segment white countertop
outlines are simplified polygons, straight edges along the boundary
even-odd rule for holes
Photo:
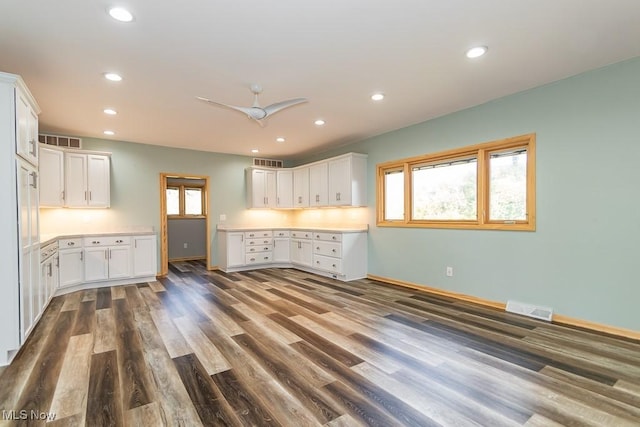
[[[360,224],[362,225],[332,226],[279,226],[275,227],[271,226],[265,226],[261,227],[257,226],[227,225],[218,225],[216,230],[223,231],[243,231],[266,230],[304,230],[315,231],[338,232],[346,233],[351,232],[364,232],[368,231],[368,224]]]
[[[74,233],[46,234],[40,234],[40,245],[43,246],[59,239],[82,238],[91,236],[93,237],[116,236],[129,236],[152,235],[157,233],[151,229],[140,229],[136,230],[128,230],[108,231],[96,232]]]

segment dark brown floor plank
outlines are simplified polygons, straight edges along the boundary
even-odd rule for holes
[[[244,384],[235,374],[232,369],[211,376],[213,380],[224,397],[234,410],[237,416],[244,425],[255,426],[282,426],[273,416],[265,405],[258,399],[252,393],[250,384]]]
[[[96,301],[87,301],[79,304],[79,308],[76,316],[73,329],[71,335],[82,335],[93,332],[95,329],[95,321]]]
[[[88,397],[87,401],[86,422],[86,426],[124,426],[119,383],[119,378],[118,365],[116,351],[109,351],[93,355],[91,361]]]
[[[216,391],[216,386],[212,379],[207,375],[206,371],[200,362],[194,354],[189,354],[174,359],[175,365],[184,385],[203,424],[207,426],[232,426],[239,425],[239,420],[231,410],[225,400],[220,398],[221,393]]]

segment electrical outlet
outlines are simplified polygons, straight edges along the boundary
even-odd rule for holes
[[[447,266],[446,269],[446,276],[448,277],[452,277],[453,275],[453,268],[449,266]]]
[[[188,248],[188,243],[184,243],[183,246],[185,249]]]
[[[222,221],[226,221],[227,217],[226,219],[226,214],[220,214],[219,216],[219,220]]]

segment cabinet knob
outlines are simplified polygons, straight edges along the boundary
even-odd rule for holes
[[[251,258],[250,261],[255,261],[255,258]]]
[[[316,264],[320,264],[320,261],[316,261]]]
[[[75,244],[75,242],[67,242],[67,245],[70,246],[74,246]]]
[[[332,252],[335,253],[337,252],[336,249],[332,249]]]
[[[336,236],[332,236],[332,240],[336,240]]]
[[[316,247],[317,250],[320,250],[320,247]]]
[[[332,267],[335,268],[336,268],[336,264],[333,264]]]

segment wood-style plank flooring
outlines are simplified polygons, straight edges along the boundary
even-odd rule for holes
[[[79,292],[55,298],[13,363],[0,374],[0,425],[39,425],[60,426],[189,426],[212,425],[247,426],[462,426],[471,425],[494,426],[625,426],[640,425],[640,342],[542,322],[439,296],[365,280],[345,283],[290,269],[272,269],[232,274],[206,271],[199,261],[172,264],[169,276],[156,282]]]

